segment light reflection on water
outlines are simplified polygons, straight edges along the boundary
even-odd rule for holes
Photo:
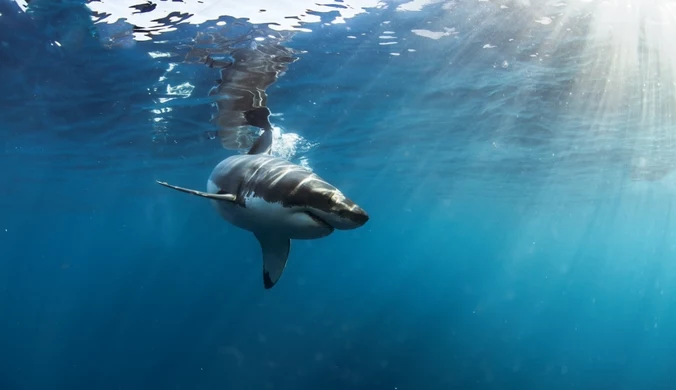
[[[393,3],[366,0],[318,4],[307,2],[271,2],[263,8],[242,2],[222,10],[217,2],[158,2],[155,8],[132,7],[135,1],[89,2],[100,42],[112,50],[130,49],[151,38],[157,45],[148,55],[166,64],[166,72],[151,89],[156,107],[149,108],[155,142],[174,142],[181,137],[169,125],[183,121],[228,149],[246,150],[263,122],[253,125],[241,114],[256,108],[270,108],[268,120],[286,136],[284,157],[308,159],[314,147],[322,144],[354,157],[354,164],[378,172],[389,169],[384,162],[369,161],[370,139],[392,145],[391,169],[415,171],[421,165],[429,175],[454,175],[480,181],[486,176],[521,175],[544,182],[564,183],[564,176],[601,181],[624,175],[627,181],[659,181],[669,177],[675,166],[674,117],[676,102],[674,71],[676,51],[669,41],[676,34],[675,5],[665,0],[482,1],[474,3],[428,0]],[[307,104],[326,111],[345,103],[345,114],[330,124],[341,131],[329,139],[308,129],[279,124],[285,117],[275,106],[267,107],[268,89],[284,77],[310,84],[298,70],[302,63],[332,52],[342,57],[343,68],[328,63],[315,71],[325,85],[319,96],[307,89]],[[218,106],[199,122],[179,116],[175,109],[200,104]],[[191,78],[190,64],[217,81],[210,96]],[[303,46],[309,34],[318,42],[332,38],[329,46]],[[388,78],[404,80],[405,93],[384,82]],[[388,99],[390,112],[375,109],[376,99]],[[355,119],[359,119],[370,132],[354,130]],[[348,100],[333,88],[353,89]],[[444,146],[433,142],[441,137],[450,137]],[[233,66],[233,56],[243,59],[242,66]],[[37,11],[45,2],[33,1],[30,5]],[[188,26],[194,28],[182,35],[175,35]],[[279,96],[292,92],[287,89],[276,92]],[[75,41],[63,41],[65,50]],[[342,41],[334,40],[342,30]]]

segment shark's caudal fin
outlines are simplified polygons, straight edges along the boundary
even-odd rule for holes
[[[280,278],[286,265],[290,249],[290,239],[288,238],[270,234],[255,234],[260,244],[263,255],[263,280],[265,289],[269,289],[273,287]]]
[[[232,194],[213,194],[186,188],[176,186],[168,184],[169,183],[157,181],[157,183],[166,187],[179,191],[199,196],[211,199],[218,200],[233,202],[236,200],[236,196]]]
[[[273,139],[272,130],[270,129],[265,129],[264,131],[254,143],[248,153],[249,155],[260,154],[271,154],[271,148]]]

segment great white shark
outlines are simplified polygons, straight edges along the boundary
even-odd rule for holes
[[[328,236],[336,230],[348,230],[363,226],[369,219],[368,214],[338,189],[309,170],[288,160],[271,155],[272,131],[268,127],[255,142],[247,154],[230,156],[215,166],[207,181],[206,192],[181,187],[158,181],[161,185],[180,191],[210,199],[212,204],[223,219],[236,226],[253,233],[260,243],[263,257],[263,282],[266,289],[272,288],[279,281],[288,260],[291,239],[316,239]]]

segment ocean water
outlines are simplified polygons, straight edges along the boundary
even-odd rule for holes
[[[135,8],[130,1],[0,1],[0,173],[0,390],[357,389],[382,390],[513,389],[673,389],[676,360],[676,216],[671,214],[676,192],[676,49],[676,6],[669,0],[457,1],[254,1],[160,1]],[[261,69],[277,60],[277,73],[263,89],[275,135],[273,153],[307,167],[338,187],[371,215],[365,226],[317,240],[293,241],[287,269],[274,289],[263,289],[260,248],[252,234],[223,222],[206,200],[162,188],[155,180],[203,190],[212,168],[225,157],[245,152],[257,129],[223,123],[236,117],[226,93],[209,95],[214,87],[261,97],[248,82],[266,80]],[[263,54],[264,62],[248,61],[232,79],[221,78],[219,67],[237,47]]]

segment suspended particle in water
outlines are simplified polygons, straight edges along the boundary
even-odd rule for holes
[[[501,65],[503,69],[504,68],[506,69],[509,65],[508,61],[504,60]]]

